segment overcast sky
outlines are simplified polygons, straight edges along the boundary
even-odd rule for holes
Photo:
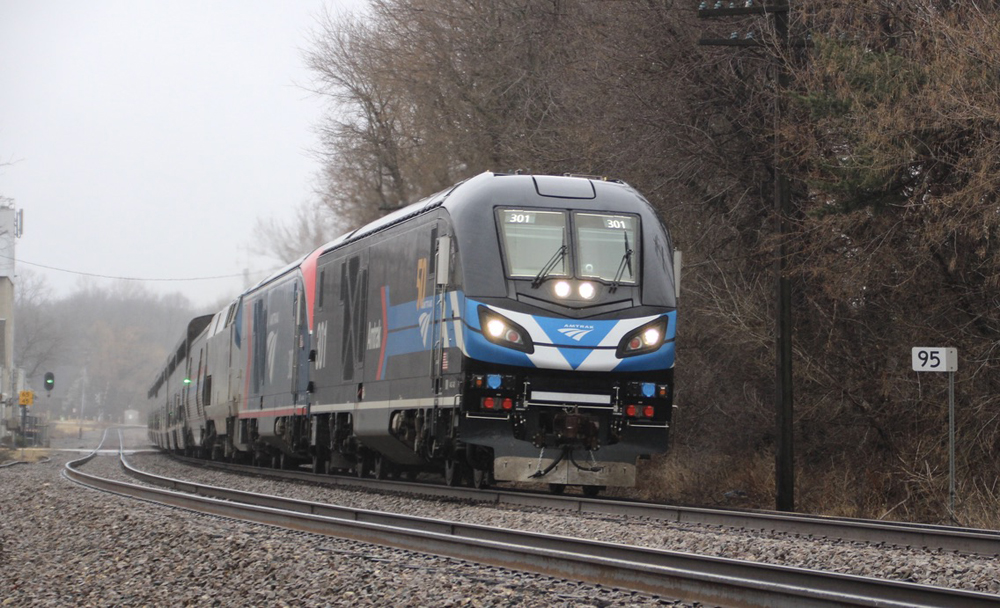
[[[182,291],[198,306],[236,295],[243,286],[242,270],[263,271],[282,264],[253,254],[251,236],[257,218],[290,218],[299,204],[310,199],[319,165],[311,153],[318,147],[314,130],[322,111],[322,101],[304,90],[311,78],[302,58],[325,5],[335,12],[362,9],[364,0],[1,0],[0,5],[0,161],[13,163],[0,168],[0,193],[24,212],[24,233],[16,243],[17,269],[42,274],[57,298],[70,294],[82,281],[103,286],[111,281],[88,275],[150,279],[187,279],[228,275],[232,278],[197,281],[149,281],[144,283],[157,292]]]

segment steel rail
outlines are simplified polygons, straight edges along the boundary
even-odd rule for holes
[[[710,525],[821,538],[863,542],[989,556],[1000,556],[1000,531],[934,525],[847,518],[767,511],[743,511],[655,504],[608,498],[592,498],[543,494],[538,492],[454,487],[424,483],[314,474],[300,470],[278,470],[177,456],[171,457],[195,465],[254,475],[261,475],[335,486],[362,487],[388,491],[472,500],[489,504],[524,506],[561,510],[577,513],[644,518],[687,524]]]
[[[625,546],[601,542],[333,506],[320,503],[260,495],[155,476],[129,467],[122,453],[119,458],[129,474],[170,489],[139,485],[97,477],[80,471],[80,466],[97,455],[97,451],[65,466],[64,475],[82,485],[161,504],[247,521],[472,561],[478,563],[629,589],[664,597],[729,606],[946,606],[960,608],[996,605],[999,596],[938,587],[652,549]]]

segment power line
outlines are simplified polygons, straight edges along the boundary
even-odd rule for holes
[[[210,276],[179,278],[156,278],[136,277],[118,276],[72,270],[26,261],[22,259],[16,259],[16,263],[25,264],[32,266],[76,275],[115,280],[151,282],[176,282],[195,281],[214,280],[232,278],[239,278],[243,277],[243,273]],[[261,271],[261,273],[271,273],[278,269],[276,267],[266,271]],[[0,258],[15,260],[10,256],[0,255]]]

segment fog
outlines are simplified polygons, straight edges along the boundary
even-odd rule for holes
[[[0,195],[24,211],[24,234],[16,243],[17,266],[42,275],[57,297],[85,286],[100,287],[121,279],[136,280],[159,293],[182,292],[201,306],[235,295],[248,281],[255,282],[285,261],[258,256],[251,236],[257,219],[291,215],[295,206],[312,198],[313,177],[319,169],[314,128],[322,111],[322,101],[308,91],[311,77],[302,60],[317,18],[327,6],[332,12],[361,9],[362,0],[240,0],[148,2],[8,0],[0,4],[0,154]]]

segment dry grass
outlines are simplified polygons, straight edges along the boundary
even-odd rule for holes
[[[54,421],[49,424],[49,439],[73,438],[79,435],[81,427],[79,421]],[[96,430],[102,430],[110,425],[107,423],[100,423],[92,421],[84,421],[82,427],[84,432]]]
[[[857,463],[846,463],[821,469],[797,465],[795,504],[798,512],[848,517],[960,525],[988,529],[1000,529],[1000,481],[986,483],[958,483],[956,489],[956,513],[953,521],[948,512],[948,478],[937,473],[917,480],[891,463],[870,463],[865,467]],[[767,509],[774,509],[774,455],[765,452],[739,456],[712,452],[688,446],[674,446],[668,454],[640,466],[638,486],[626,494],[638,499],[691,505]]]
[[[646,500],[710,506],[736,506],[754,508],[773,508],[773,456],[755,455],[748,458],[739,458],[717,453],[708,453],[686,446],[674,446],[668,454],[655,458],[640,468],[637,497]]]
[[[12,461],[18,461],[32,463],[37,462],[50,456],[49,450],[38,448],[13,449],[5,448],[0,448],[0,463]]]

